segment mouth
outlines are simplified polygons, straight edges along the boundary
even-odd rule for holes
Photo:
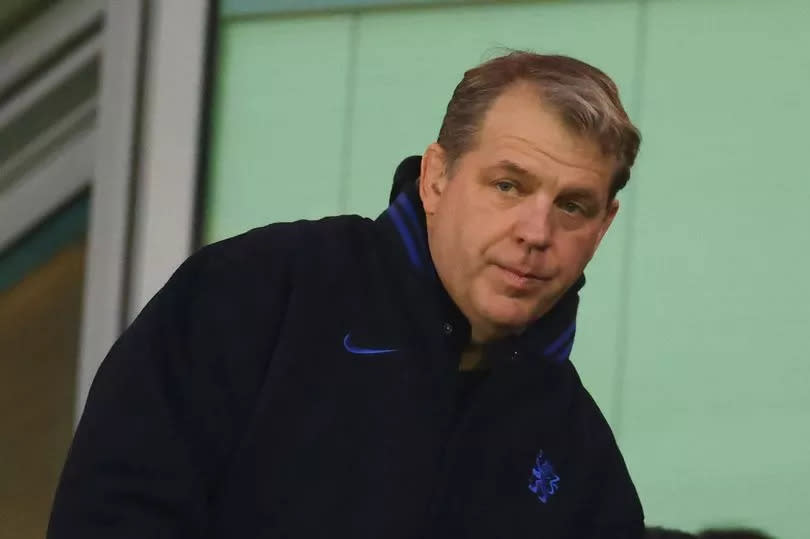
[[[522,288],[527,288],[550,280],[550,278],[535,273],[518,268],[503,265],[495,263],[495,265],[501,272],[509,283]]]

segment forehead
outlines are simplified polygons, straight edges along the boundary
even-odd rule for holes
[[[505,160],[512,161],[539,177],[550,176],[571,181],[586,182],[595,187],[603,186],[608,189],[617,164],[614,158],[604,155],[596,142],[574,132],[566,126],[555,111],[545,105],[537,88],[527,83],[520,83],[506,90],[495,100],[487,112],[478,135],[477,152],[483,166],[490,166]]]

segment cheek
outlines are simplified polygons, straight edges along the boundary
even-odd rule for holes
[[[581,234],[572,234],[563,239],[561,250],[560,248],[562,266],[563,270],[570,268],[571,272],[579,274],[592,257],[598,240],[598,231],[588,231],[587,233]]]
[[[467,260],[468,265],[482,256],[487,240],[487,218],[482,218],[481,211],[469,204],[455,208],[451,218],[453,222],[453,236],[449,239],[453,249]]]
[[[460,236],[463,240],[463,245],[470,272],[479,275],[485,273],[491,262],[504,259],[505,252],[511,254],[509,246],[509,234],[502,233],[501,228],[491,219],[480,218],[472,221],[462,232]],[[507,256],[511,260],[514,256]]]
[[[468,245],[472,247],[477,255],[485,259],[489,253],[511,248],[510,243],[515,242],[514,235],[514,225],[517,218],[511,211],[492,207],[484,204],[480,204],[470,212],[465,228],[461,232],[468,240]]]
[[[445,194],[446,205],[442,208],[445,220],[444,228],[446,254],[450,264],[453,265],[455,273],[463,273],[467,279],[473,278],[483,272],[491,253],[498,250],[504,238],[509,239],[509,219],[512,217],[502,210],[492,207],[482,193],[471,188],[463,189],[464,185],[456,184],[457,190]]]
[[[436,239],[434,247],[438,250],[434,254],[434,262],[441,264],[445,275],[453,275],[454,280],[463,279],[465,274],[470,274],[474,258],[475,233],[471,228],[464,215],[460,213],[452,205],[447,205],[443,210],[442,218],[436,220],[434,234]]]

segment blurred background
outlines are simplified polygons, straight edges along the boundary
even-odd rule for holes
[[[92,376],[116,337],[185,257],[202,245],[270,222],[346,213],[375,216],[384,209],[395,164],[435,140],[446,103],[464,70],[511,47],[572,55],[601,67],[617,81],[626,107],[645,138],[629,187],[620,196],[622,210],[588,272],[573,360],[615,431],[651,524],[694,530],[711,525],[749,525],[786,539],[810,537],[810,284],[810,134],[810,3],[806,0],[551,0],[532,2],[451,2],[367,0],[0,0],[0,538],[42,538],[55,485]]]

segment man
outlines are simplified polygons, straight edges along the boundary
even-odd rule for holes
[[[569,361],[583,271],[619,209],[615,194],[626,183],[639,146],[639,135],[622,108],[613,82],[599,70],[571,58],[515,52],[468,70],[451,99],[437,142],[429,145],[421,158],[409,158],[396,170],[394,203],[375,221],[353,216],[269,226],[200,250],[182,266],[115,345],[97,374],[56,494],[49,537],[150,537],[383,538],[452,537],[641,538],[643,530],[642,508],[610,430]]]

